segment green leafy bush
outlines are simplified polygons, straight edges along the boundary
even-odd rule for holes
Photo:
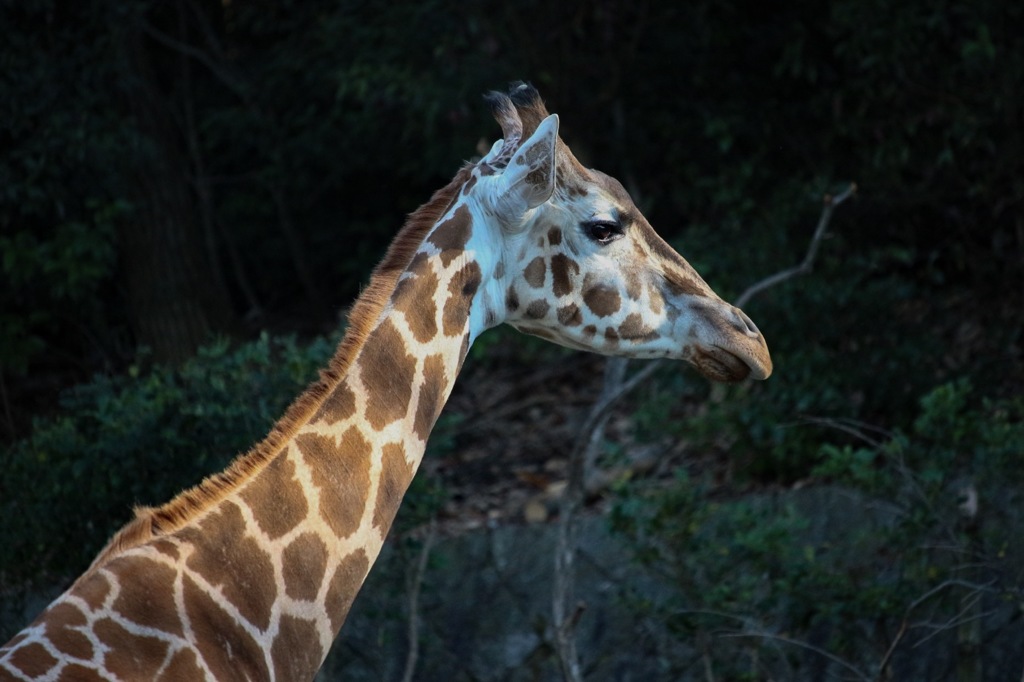
[[[145,372],[136,366],[125,376],[101,376],[61,394],[59,415],[36,421],[31,436],[10,448],[0,480],[0,546],[0,575],[7,584],[79,573],[118,526],[129,520],[133,504],[159,504],[217,470],[263,437],[291,400],[310,382],[333,351],[333,344],[323,337],[303,345],[291,337],[273,337],[263,334],[258,340],[232,348],[225,340],[206,347],[178,369],[157,366]]]
[[[963,645],[969,624],[989,622],[985,642],[1001,642],[1000,622],[1015,613],[1017,587],[1024,572],[1024,556],[1014,541],[1022,519],[1020,494],[1024,477],[1018,460],[1024,448],[1024,400],[976,399],[968,381],[941,384],[920,399],[918,413],[901,428],[883,435],[851,420],[833,424],[858,434],[858,443],[824,439],[810,485],[794,490],[740,496],[681,472],[667,489],[635,482],[622,487],[610,521],[631,541],[637,559],[671,595],[666,599],[653,599],[639,589],[630,600],[663,640],[662,654],[677,673],[699,664],[710,666],[716,677],[732,679],[792,678],[819,665],[844,666],[871,680],[885,668],[907,671],[920,664],[908,662],[915,648],[930,641]],[[948,654],[941,654],[931,663],[937,667],[953,665]]]

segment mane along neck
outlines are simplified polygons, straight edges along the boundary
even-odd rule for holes
[[[76,582],[84,580],[105,562],[122,552],[141,545],[155,537],[175,532],[203,514],[246,483],[279,454],[284,446],[313,415],[325,399],[346,375],[370,332],[374,329],[398,282],[428,233],[453,204],[472,171],[472,163],[463,166],[448,185],[434,193],[430,200],[411,214],[371,276],[370,283],[350,309],[346,332],[334,355],[317,379],[293,402],[264,439],[247,452],[237,457],[224,471],[212,475],[160,507],[136,507],[134,519],[117,532],[86,572]]]

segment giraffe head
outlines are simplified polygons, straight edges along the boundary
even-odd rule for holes
[[[483,328],[506,322],[526,333],[536,335],[568,347],[637,358],[664,357],[689,361],[709,380],[767,379],[773,367],[762,333],[742,311],[719,298],[690,265],[658,236],[616,179],[582,165],[558,136],[558,116],[549,114],[534,87],[516,83],[508,95],[493,92],[488,98],[505,137],[482,159],[464,191],[499,244],[491,278],[485,278],[486,316]]]

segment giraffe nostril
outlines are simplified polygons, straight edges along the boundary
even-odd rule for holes
[[[733,308],[734,316],[734,326],[740,331],[753,338],[760,336],[760,331],[751,319],[741,310],[737,308]]]

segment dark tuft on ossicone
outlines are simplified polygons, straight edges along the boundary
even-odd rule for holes
[[[522,81],[515,81],[509,84],[509,96],[513,103],[518,107],[531,107],[539,105],[543,105],[539,92],[532,84]]]
[[[512,101],[505,93],[494,91],[484,94],[484,99],[487,103],[494,118],[500,122],[508,118],[517,117],[516,111]]]

